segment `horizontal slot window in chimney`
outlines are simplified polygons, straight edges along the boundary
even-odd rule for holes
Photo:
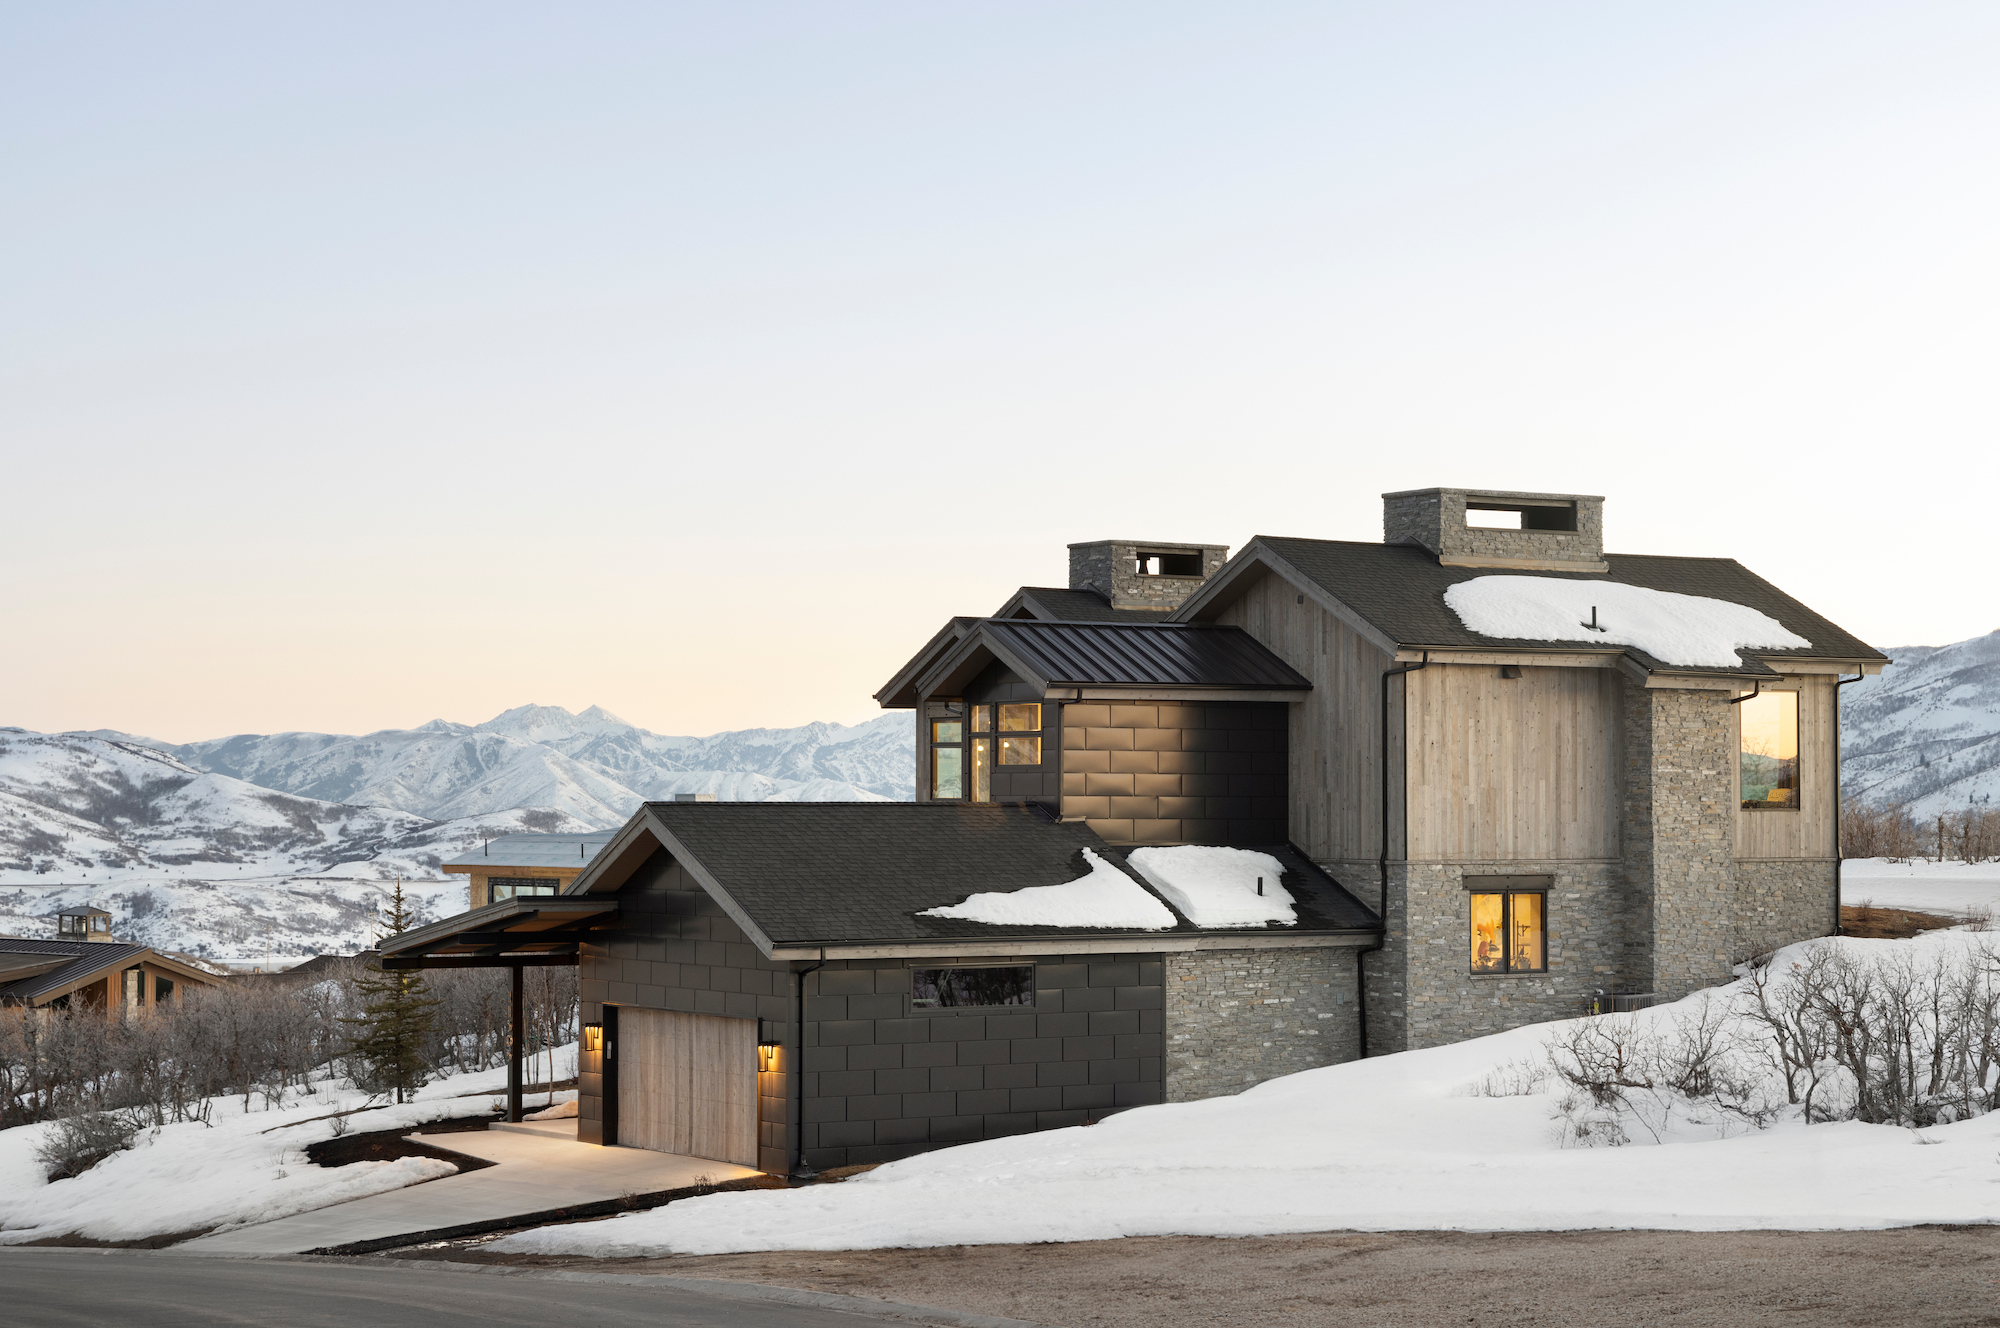
[[[1153,552],[1139,551],[1135,553],[1138,574],[1198,578],[1202,576],[1202,555],[1197,552]]]
[[[1536,531],[1574,532],[1578,529],[1575,503],[1545,504],[1470,500],[1466,504],[1466,523],[1469,528]]]

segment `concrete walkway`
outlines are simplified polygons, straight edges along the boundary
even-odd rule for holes
[[[193,1240],[172,1248],[190,1254],[287,1254],[512,1217],[569,1206],[691,1186],[703,1175],[717,1182],[756,1175],[755,1170],[721,1162],[632,1148],[577,1143],[575,1119],[493,1126],[487,1130],[420,1136],[424,1144],[494,1161],[493,1166]]]

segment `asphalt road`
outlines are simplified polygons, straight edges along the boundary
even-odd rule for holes
[[[907,1328],[912,1319],[693,1292],[663,1285],[639,1286],[518,1275],[498,1276],[444,1266],[219,1259],[134,1252],[45,1249],[0,1249],[0,1322],[14,1328],[115,1325],[119,1328],[210,1328],[219,1324],[268,1328],[509,1328],[625,1328],[854,1328],[891,1323]]]

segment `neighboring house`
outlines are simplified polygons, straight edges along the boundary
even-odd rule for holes
[[[1837,926],[1838,680],[1881,670],[1886,658],[1729,559],[1605,555],[1601,498],[1439,489],[1386,495],[1382,544],[1258,537],[1231,559],[1223,546],[1109,540],[1071,546],[1071,587],[1021,589],[991,618],[952,618],[877,695],[883,706],[917,710],[916,804],[647,804],[555,900],[506,900],[385,943],[387,966],[578,961],[589,1034],[582,1067],[579,1136],[784,1169],[886,1160],[950,1143],[1075,1123],[1138,1104],[1201,1098],[1354,1056],[1430,1045],[1725,981],[1736,962]]]
[[[611,837],[610,831],[579,835],[518,833],[496,837],[475,850],[443,862],[444,873],[469,875],[469,907],[477,909],[493,901],[520,896],[555,895],[580,874],[591,858]]]
[[[142,945],[118,943],[110,933],[110,913],[88,907],[59,914],[57,939],[0,938],[0,1005],[138,1013],[179,1000],[189,988],[216,985],[221,979],[177,958]]]

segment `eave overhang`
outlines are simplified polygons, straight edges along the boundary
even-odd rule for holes
[[[436,966],[435,961],[448,960],[459,964],[504,966],[532,957],[546,962],[573,961],[581,942],[591,933],[617,927],[619,910],[616,900],[541,896],[528,896],[499,901],[386,939],[377,946],[384,969],[407,969]]]

